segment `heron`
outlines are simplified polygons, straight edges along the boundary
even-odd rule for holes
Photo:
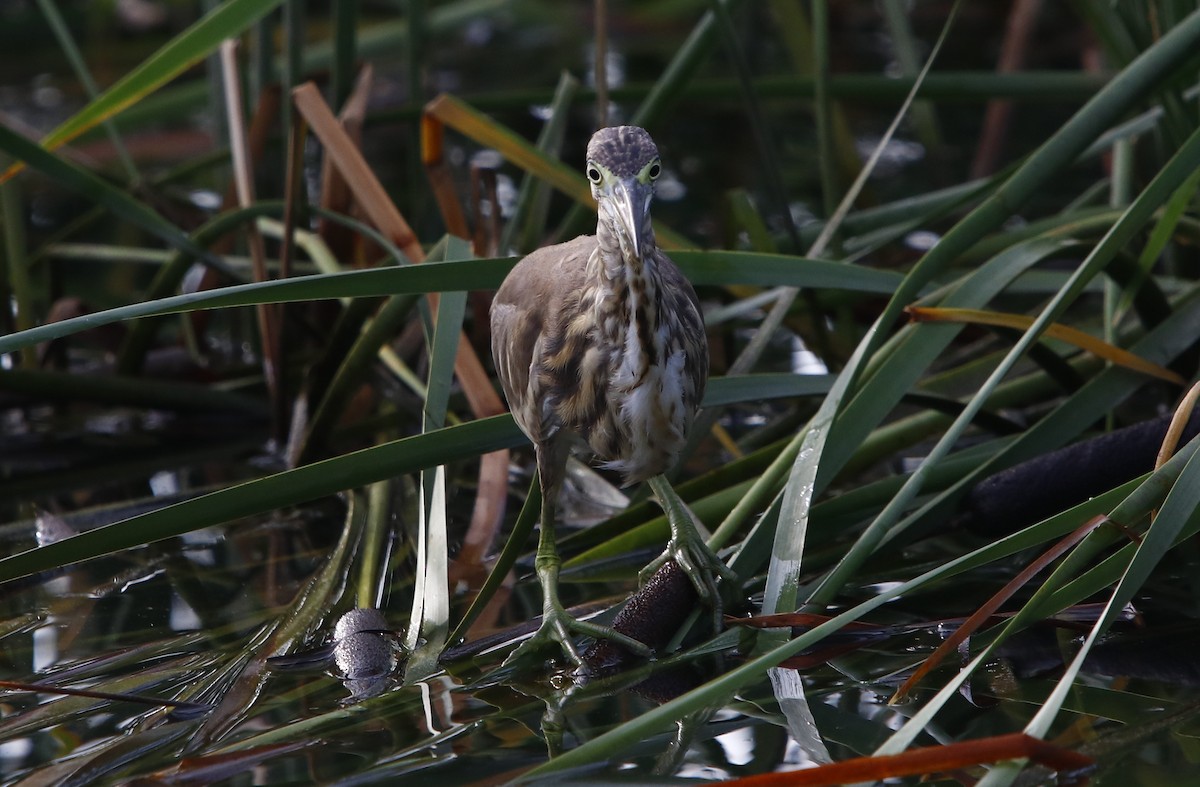
[[[509,663],[557,643],[579,670],[587,671],[571,635],[609,638],[637,655],[649,656],[648,646],[611,628],[573,618],[559,601],[558,576],[561,563],[555,543],[556,504],[570,450],[581,445],[605,468],[620,473],[624,487],[647,481],[667,516],[672,534],[664,552],[640,574],[643,581],[667,560],[675,560],[691,579],[701,599],[719,611],[718,579],[732,574],[706,544],[691,513],[663,475],[679,457],[702,398],[708,375],[707,341],[696,292],[677,266],[656,246],[649,209],[663,168],[657,147],[644,128],[621,125],[598,130],[588,143],[585,170],[598,211],[597,233],[533,251],[512,269],[495,295],[491,309],[492,351],[501,387],[517,424],[534,444],[541,497],[541,520],[535,567],[543,595],[543,617],[537,632],[508,657]]]

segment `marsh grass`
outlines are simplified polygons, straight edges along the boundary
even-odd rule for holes
[[[867,759],[854,779],[986,765],[980,784],[1011,784],[1095,759],[1097,783],[1186,769],[1190,751],[1170,738],[1195,726],[1195,692],[1154,681],[1147,650],[1122,672],[1095,666],[1114,643],[1194,636],[1200,468],[1194,439],[1090,498],[990,535],[961,527],[970,492],[985,477],[1112,428],[1176,410],[1195,375],[1200,299],[1196,284],[1200,150],[1195,97],[1200,11],[1168,0],[1043,12],[1100,44],[1107,71],[1000,72],[961,51],[982,23],[1004,28],[999,8],[935,18],[931,6],[775,2],[629,11],[630,51],[656,65],[608,94],[628,119],[652,127],[687,193],[664,201],[655,230],[705,299],[717,376],[676,483],[738,576],[739,614],[798,613],[764,629],[738,625],[711,636],[696,619],[659,661],[577,685],[561,672],[527,675],[498,666],[538,604],[529,564],[536,507],[524,440],[494,390],[483,331],[486,297],[523,251],[587,225],[589,194],[575,158],[594,94],[554,66],[526,79],[485,73],[458,95],[426,95],[431,70],[530,56],[511,41],[521,26],[583,45],[564,12],[534,3],[408,3],[405,17],[339,0],[317,10],[269,0],[230,0],[189,23],[38,140],[0,124],[7,333],[0,340],[6,420],[0,647],[9,677],[38,687],[9,694],[0,734],[0,765],[13,782],[230,781],[494,780],[727,777],[955,742],[932,766]],[[571,602],[605,610],[620,602],[666,535],[661,513],[630,489],[632,502],[563,537]],[[353,606],[382,608],[404,660],[361,684],[327,660],[335,620]],[[237,155],[216,144],[149,167],[130,138],[199,104],[214,108]],[[1052,115],[1009,141],[1006,167],[971,178],[963,161],[985,101]],[[893,41],[900,77],[844,54],[848,8]],[[1054,618],[1056,670],[1002,681]],[[54,4],[41,3],[46,32],[77,71],[89,63]],[[80,214],[48,230],[27,220],[47,191],[80,200]],[[878,170],[915,135],[927,157],[889,177]],[[77,150],[103,136],[119,166],[98,167]],[[222,67],[246,95],[213,95],[220,79],[179,79]],[[612,496],[609,480],[580,470],[581,499]],[[957,629],[960,660],[918,665]],[[828,373],[798,374],[791,354],[803,343]],[[891,129],[859,157],[856,125]],[[507,226],[497,220],[506,178],[518,195]],[[107,693],[52,698],[48,685]],[[403,99],[381,109],[370,99],[402,88]],[[147,707],[132,694],[195,704]],[[527,112],[531,100],[545,103],[543,128]],[[1156,746],[1157,761],[1123,754]],[[451,42],[469,32],[489,44]]]

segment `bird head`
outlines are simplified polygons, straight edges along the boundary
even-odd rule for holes
[[[662,167],[657,148],[649,134],[642,128],[634,126],[620,126],[601,129],[594,134],[588,146],[586,172],[598,209],[599,218],[618,239],[623,253],[628,257],[641,259],[654,242],[649,210],[654,193],[654,183],[661,173]]]

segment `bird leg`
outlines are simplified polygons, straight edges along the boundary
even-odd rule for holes
[[[641,572],[640,580],[643,585],[666,561],[674,560],[691,580],[700,598],[713,609],[715,617],[719,624],[722,603],[717,587],[717,579],[722,578],[728,581],[736,579],[735,573],[710,549],[701,535],[693,514],[663,475],[652,476],[648,481],[655,496],[664,510],[671,528],[672,535],[664,552]]]
[[[649,657],[652,653],[647,645],[609,627],[576,619],[569,614],[560,602],[558,592],[558,578],[561,561],[556,548],[554,512],[559,484],[546,485],[544,476],[539,472],[542,482],[542,515],[538,547],[535,556],[535,567],[543,593],[543,610],[541,624],[533,636],[524,642],[505,659],[505,665],[512,664],[557,645],[573,663],[578,673],[586,673],[589,669],[571,639],[572,634],[610,640],[640,657]]]

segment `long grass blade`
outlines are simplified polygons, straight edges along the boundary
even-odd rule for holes
[[[271,10],[281,4],[283,0],[228,0],[180,34],[51,133],[41,142],[45,150],[53,150],[135,103],[204,58],[218,47],[223,40],[238,36]],[[17,164],[9,168],[0,178],[5,181],[23,166]]]
[[[950,231],[918,263],[892,297],[881,316],[880,325],[890,326],[905,306],[915,300],[916,292],[948,267],[951,262],[995,228],[1043,184],[1083,152],[1088,144],[1129,107],[1152,85],[1177,68],[1200,37],[1200,11],[1188,16],[1095,96],[1019,167],[1003,185]],[[871,415],[858,414],[840,419],[837,428],[839,433],[822,459],[817,485],[818,491],[840,470],[853,449],[895,404],[899,394],[908,387],[891,381],[885,386],[871,387],[869,398],[865,388],[857,402],[876,411]],[[881,332],[870,332],[866,338],[873,350],[883,341]],[[910,367],[904,374],[911,375],[916,371]]]
[[[527,772],[526,777],[540,777],[612,757],[690,713],[709,705],[727,700],[731,693],[754,681],[761,680],[766,670],[807,648],[894,598],[935,583],[948,581],[961,573],[1067,533],[1079,525],[1079,519],[1094,516],[1120,499],[1115,492],[1092,499],[1070,511],[1013,535],[991,543],[889,588],[765,653],[752,658],[730,671],[681,696],[650,710]],[[1176,474],[1192,453],[1188,451],[1167,463]],[[896,752],[907,746],[906,741]]]
[[[142,317],[182,313],[194,310],[313,300],[380,296],[411,293],[426,293],[496,289],[517,260],[509,258],[438,262],[420,265],[361,270],[231,286],[215,290],[172,296],[95,313],[0,337],[0,354],[100,325]],[[795,257],[706,252],[694,256],[679,253],[680,266],[694,283],[707,285],[760,284],[766,282],[791,286],[837,286],[877,293],[896,283],[895,274],[842,265],[843,273],[835,276],[828,265],[806,265],[808,261]]]
[[[38,0],[38,6],[58,41],[59,46],[86,92],[89,100],[95,100],[100,92],[71,33],[55,3],[50,0]],[[104,129],[130,182],[135,183],[141,180],[141,176],[115,125],[109,118],[103,122]]]
[[[178,535],[280,507],[297,504],[408,473],[475,456],[479,453],[522,445],[525,439],[510,417],[505,414],[379,445],[258,479],[79,534],[54,543],[0,559],[0,582]]]
[[[422,492],[417,575],[407,641],[413,652],[406,674],[406,682],[422,679],[436,669],[437,656],[446,642],[449,618],[448,549],[445,466],[440,464],[432,473],[424,471],[421,478]],[[466,292],[457,292],[441,296],[439,300],[434,333],[430,338],[430,365],[422,431],[436,430],[444,426],[454,367],[466,304]],[[447,254],[458,256],[470,253],[462,239],[452,239]],[[425,640],[418,649],[418,640]]]
[[[798,594],[800,569],[808,527],[809,512],[816,487],[818,471],[832,425],[857,380],[859,372],[869,358],[870,341],[865,339],[857,348],[813,418],[803,438],[783,492],[779,526],[776,531],[761,612],[768,615],[794,608]],[[814,243],[810,253],[819,257],[824,251],[879,158],[881,152],[915,97],[915,86],[874,152]],[[932,52],[920,75],[927,75],[951,28],[956,14],[952,11]],[[784,296],[773,312],[781,312],[790,299]],[[868,339],[880,328],[881,318],[867,332]]]
[[[17,159],[37,169],[85,198],[102,205],[119,217],[141,228],[176,248],[186,252],[236,279],[237,275],[217,256],[195,244],[189,236],[150,207],[92,173],[53,154],[43,147],[0,125],[0,149]]]
[[[992,654],[1008,635],[1098,592],[1106,585],[1118,579],[1128,562],[1128,554],[1116,571],[1082,587],[1080,582],[1062,585],[1061,580],[1075,565],[1105,547],[1103,536],[1126,538],[1105,527],[1092,532],[994,638],[966,665],[877,750],[877,754],[896,753],[908,747],[966,681]],[[1049,525],[1056,522],[1073,527],[1088,518],[1104,512],[1110,522],[1133,521],[1147,514],[1161,502],[1196,455],[1197,441],[1193,442],[1149,477],[1134,481],[1081,505],[1070,511],[1027,529],[1019,537],[1039,531],[1049,534]],[[1055,536],[1066,534],[1066,529],[1056,529]],[[1109,560],[1122,560],[1119,553]],[[1087,574],[1097,574],[1095,568]]]
[[[1145,189],[1076,271],[1068,282],[1043,310],[1002,361],[992,372],[976,394],[901,490],[809,598],[810,604],[827,604],[848,578],[878,546],[917,493],[928,469],[944,456],[962,434],[989,394],[1033,343],[1082,291],[1083,285],[1112,259],[1148,221],[1154,212],[1200,164],[1200,131],[1197,131],[1185,146]]]
[[[1076,328],[1058,323],[1052,323],[1045,329],[1044,336],[1068,343],[1118,365],[1182,386],[1186,381],[1178,374],[1160,365],[1151,363],[1135,355]],[[917,322],[952,322],[993,326],[1022,330],[1027,330],[1033,325],[1034,319],[1025,315],[970,309],[956,309],[913,306],[907,309],[907,313]]]

